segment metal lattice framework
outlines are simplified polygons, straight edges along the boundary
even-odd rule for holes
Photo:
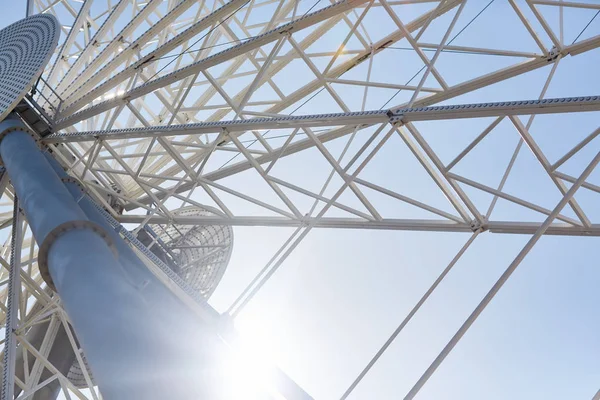
[[[353,382],[338,391],[346,399],[480,234],[531,234],[530,240],[407,393],[397,393],[412,400],[483,311],[542,235],[600,236],[597,208],[600,184],[594,170],[600,159],[597,117],[600,106],[600,87],[564,81],[563,67],[571,74],[590,74],[600,55],[600,29],[593,23],[600,10],[596,1],[514,0],[485,2],[461,0],[345,0],[334,2],[283,0],[82,0],[32,0],[29,12],[53,14],[63,26],[58,47],[29,101],[54,132],[40,139],[65,167],[110,214],[111,221],[136,232],[148,225],[166,232],[194,226],[254,226],[294,228],[291,236],[227,311],[235,318],[313,228],[464,232],[471,237]],[[0,220],[6,242],[0,257],[0,315],[3,322],[11,307],[16,315],[14,337],[23,352],[27,381],[12,378],[26,399],[56,379],[67,397],[99,399],[99,392],[82,392],[48,360],[58,329],[65,329],[80,365],[85,364],[58,298],[46,288],[37,268],[37,247],[25,220],[8,232],[15,218],[12,187],[3,175]],[[202,298],[123,230],[154,272],[203,318],[215,317]],[[25,339],[26,330],[43,322],[48,325],[44,343],[33,345]],[[571,131],[545,139],[545,130],[553,124]],[[497,25],[476,23],[493,11],[498,13]],[[20,266],[20,280],[9,280],[10,264]],[[211,210],[205,213],[185,213],[191,206]],[[511,24],[511,33],[497,31],[501,25]],[[20,248],[10,259],[11,240]],[[537,169],[536,180],[530,180],[527,169]],[[92,379],[83,368],[83,379],[91,386]],[[509,185],[519,179],[524,185]]]

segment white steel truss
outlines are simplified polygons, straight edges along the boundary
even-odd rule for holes
[[[599,136],[600,89],[597,79],[586,86],[572,77],[587,79],[600,54],[600,29],[596,20],[600,7],[595,1],[523,0],[373,0],[311,1],[289,0],[143,0],[32,0],[32,13],[51,13],[59,19],[63,30],[56,54],[29,99],[53,132],[39,140],[116,220],[134,232],[148,225],[219,225],[288,228],[291,235],[225,311],[236,317],[314,228],[464,233],[469,239],[386,340],[382,341],[352,379],[328,393],[349,400],[365,377],[479,237],[499,233],[532,236],[472,312],[458,326],[404,394],[395,392],[394,397],[414,398],[543,235],[600,236],[599,181],[594,171],[600,158]],[[18,217],[11,186],[3,176],[0,224],[6,241],[0,258],[0,320],[6,323],[5,358],[11,367],[4,375],[22,390],[18,398],[29,398],[57,379],[67,398],[101,398],[96,389],[80,391],[50,363],[49,354],[58,328],[71,332],[59,299],[45,286],[37,268],[37,247],[25,220],[8,231]],[[149,260],[148,265],[203,318],[214,318],[214,310]],[[181,207],[210,205],[217,212],[212,216],[186,216],[175,213]],[[44,323],[47,337],[39,344],[28,343],[25,332]],[[69,337],[80,365],[84,363],[75,338]],[[478,22],[496,12],[497,21]],[[10,255],[11,241],[21,250]],[[13,376],[24,369],[25,381]],[[10,265],[20,266],[18,275]]]

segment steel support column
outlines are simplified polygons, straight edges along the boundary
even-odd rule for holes
[[[174,296],[170,290],[159,281],[139,258],[114,227],[110,225],[89,196],[85,193],[82,186],[73,178],[68,175],[52,155],[46,152],[45,157],[56,173],[61,179],[68,190],[88,219],[102,227],[109,236],[116,249],[119,261],[124,267],[131,280],[138,282],[144,282],[144,288],[148,304],[153,310],[165,309],[164,323],[175,328],[181,324],[181,319],[188,320],[196,317]],[[219,317],[218,313],[204,301],[202,305],[207,311],[203,317],[208,319],[208,323],[215,323]],[[168,308],[181,309],[181,313],[166,312]]]
[[[127,265],[120,262],[110,245],[110,236],[103,227],[92,222],[71,195],[37,146],[33,138],[17,120],[8,120],[0,123],[0,154],[35,237],[40,246],[42,270],[46,250],[48,271],[81,343],[104,397],[110,399],[215,398],[208,390],[217,372],[207,365],[213,365],[217,340],[211,335],[202,334],[206,331],[198,320],[185,319],[187,315],[167,296],[163,296],[162,301],[151,298],[157,291],[146,291],[148,280],[141,280],[141,275],[129,273]],[[168,323],[180,316],[181,320],[175,327]],[[176,380],[180,385],[171,385]]]

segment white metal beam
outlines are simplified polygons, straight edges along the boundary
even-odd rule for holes
[[[313,127],[355,125],[370,125],[387,121],[397,123],[451,119],[476,118],[499,116],[507,116],[537,114],[546,114],[596,111],[600,110],[600,96],[589,96],[585,97],[561,98],[538,100],[523,100],[504,102],[409,108],[399,109],[392,113],[385,110],[331,114],[297,116],[288,116],[269,118],[259,118],[237,121],[225,121],[179,125],[121,129],[109,131],[81,131],[70,133],[54,133],[42,139],[47,143],[90,141],[100,138],[105,139],[116,139],[215,133],[219,133],[224,129],[230,132],[240,132],[259,129],[277,129],[301,127]]]

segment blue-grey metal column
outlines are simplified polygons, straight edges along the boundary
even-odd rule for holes
[[[153,309],[158,301],[150,301],[144,290],[126,270],[109,244],[111,236],[103,227],[90,221],[37,146],[33,138],[17,120],[5,120],[0,125],[0,155],[20,201],[36,240],[40,245],[39,261],[43,270],[45,258],[51,279],[69,316],[105,399],[152,399],[181,398],[186,399],[215,398],[209,391],[209,382],[221,375],[213,369],[215,342],[198,321],[186,321],[178,325],[183,331],[178,332],[164,321],[169,312],[182,315],[168,298],[164,298],[166,306]],[[188,340],[195,335],[196,341]]]
[[[163,323],[181,334],[188,328],[189,321],[195,321],[198,317],[171,292],[166,286],[162,284],[140,259],[115,229],[100,212],[94,202],[85,192],[77,180],[67,174],[55,158],[46,151],[44,155],[56,173],[63,182],[88,219],[104,228],[116,248],[119,260],[131,282],[136,286],[143,289],[144,296],[156,315],[163,315]],[[214,324],[220,317],[218,313],[204,301],[207,318],[211,319],[210,323]]]

